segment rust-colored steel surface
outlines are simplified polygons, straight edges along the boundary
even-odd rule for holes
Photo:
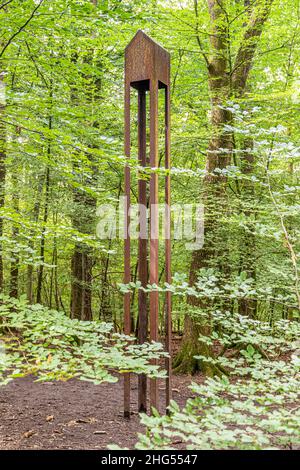
[[[171,225],[171,210],[170,206],[171,202],[170,185],[170,108],[170,89],[169,86],[165,89],[165,168],[168,172],[165,177],[165,280],[169,285],[171,282],[171,235],[170,231]],[[166,388],[166,407],[170,405],[172,386],[172,371],[171,348],[172,327],[171,298],[171,292],[167,290],[166,295],[165,309],[166,307],[165,318],[165,339],[166,349],[169,353],[169,357],[166,358],[165,366],[167,371]]]
[[[129,215],[130,203],[130,170],[129,166],[126,166],[125,171],[125,199],[124,230],[125,234],[124,241],[124,283],[128,284],[131,280],[130,253]],[[129,159],[130,155],[130,83],[125,80],[125,140],[124,144],[125,150],[125,154]],[[130,297],[130,291],[124,295],[124,333],[129,336],[131,332]],[[124,374],[124,415],[126,418],[130,418],[130,374]]]
[[[142,286],[146,288],[148,281],[147,250],[147,219],[146,215],[147,207],[147,183],[145,179],[140,178],[138,182],[138,201],[141,206],[140,211],[144,211],[144,213],[140,213],[140,232],[138,252],[138,275]],[[146,167],[146,94],[145,90],[138,90],[138,154],[140,166]],[[139,315],[138,328],[138,338],[140,344],[144,343],[147,339],[148,322],[147,313],[147,296],[145,291],[139,289],[138,296]],[[138,380],[138,408],[139,412],[146,412],[147,408],[147,404],[146,400],[147,394],[147,379],[145,375],[139,375]]]
[[[150,155],[149,162],[151,168],[158,168],[159,164],[158,155],[158,103],[159,89],[164,89],[165,107],[165,169],[170,170],[170,54],[141,31],[138,31],[125,50],[125,155],[130,159],[130,90],[134,87],[138,92],[138,159],[141,167],[147,166],[147,121],[146,96],[149,92],[149,147]],[[147,206],[148,199],[146,179],[141,176],[138,181],[138,201],[140,205],[140,218],[138,254],[138,276],[142,286],[146,286],[148,282],[158,285],[159,279],[159,214],[158,210],[159,196],[158,172],[152,172],[150,176],[149,194],[150,222],[148,228],[146,213],[142,214]],[[154,290],[149,293],[149,323],[148,319],[148,303],[146,293],[139,289],[138,302],[138,339],[141,344],[147,340],[150,332],[150,341],[158,341],[159,307],[159,292]],[[128,231],[130,220],[129,214],[130,202],[130,169],[128,165],[125,169],[125,226],[124,255],[124,282],[129,283],[131,279],[130,257],[130,235]],[[166,172],[165,181],[165,224],[164,228],[165,240],[165,263],[164,268],[166,282],[171,283],[170,196],[170,175]],[[165,344],[167,351],[171,357],[171,339],[172,331],[171,308],[171,293],[167,292],[164,304]],[[143,375],[138,378],[138,410],[147,412],[147,379]],[[131,334],[130,293],[126,293],[124,299],[124,333]],[[124,378],[124,416],[130,418],[130,374],[126,374]],[[158,385],[156,379],[150,379],[150,408],[159,408]],[[165,363],[168,375],[166,382],[166,406],[170,404],[171,394],[171,358],[168,356]]]

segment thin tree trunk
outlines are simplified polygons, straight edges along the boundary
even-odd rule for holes
[[[41,304],[42,300],[42,291],[43,277],[45,257],[45,240],[46,224],[48,220],[49,203],[50,189],[50,169],[48,166],[46,170],[45,185],[45,201],[44,208],[43,225],[41,237],[40,252],[40,260],[41,264],[40,264],[38,272],[37,285],[37,291],[36,302]],[[51,152],[49,148],[48,154]],[[50,147],[50,143],[49,146]]]
[[[92,278],[93,256],[92,250],[87,244],[81,243],[75,244],[71,265],[71,318],[85,320],[92,320]],[[79,231],[85,233],[91,233],[94,229],[96,206],[96,199],[80,189],[74,188],[73,193],[73,199],[75,208],[73,218],[73,226]],[[101,80],[95,79],[94,83],[96,91],[96,100],[101,87]],[[90,2],[97,6],[97,0],[90,0]],[[92,127],[98,127],[98,123],[94,122]],[[92,57],[92,50],[91,54],[87,61],[88,63]],[[93,176],[95,177],[96,170],[93,168]],[[91,101],[95,98],[91,95]]]
[[[241,255],[240,270],[246,273],[248,278],[256,279],[256,272],[255,265],[253,262],[253,258],[255,254],[255,248],[256,242],[254,234],[253,236],[254,226],[253,214],[250,208],[253,205],[254,189],[253,183],[245,178],[242,189],[243,201],[247,207],[243,209],[243,213],[246,219],[246,226],[242,234],[240,248]],[[241,171],[245,176],[249,176],[253,171],[255,162],[253,150],[253,139],[249,138],[244,140],[243,145],[243,150],[241,160]],[[256,313],[257,305],[257,300],[244,298],[239,301],[239,313],[254,318]]]
[[[43,225],[41,237],[40,252],[40,261],[41,263],[38,271],[37,286],[37,297],[36,299],[37,303],[41,303],[42,299],[42,291],[43,277],[45,257],[45,242],[46,226],[48,219],[49,208],[50,200],[50,168],[49,163],[51,156],[51,141],[49,138],[47,146],[47,152],[48,164],[46,169],[45,182],[45,199],[44,208]],[[51,132],[53,125],[52,109],[53,103],[53,80],[51,75],[49,89],[49,105],[48,128]]]
[[[14,298],[18,298],[18,287],[19,265],[19,257],[14,251],[10,254],[12,259],[10,269],[10,296]],[[14,211],[18,214],[19,208],[18,180],[14,171],[12,177],[13,184],[13,188],[12,203]],[[18,240],[19,232],[19,227],[13,222],[12,233],[12,239],[16,241]]]
[[[86,243],[76,243],[74,249],[71,265],[71,318],[85,320],[92,320],[92,278],[93,256],[92,250]],[[95,222],[94,218],[96,207],[96,202],[95,198],[86,194],[82,190],[75,188],[73,193],[74,195],[74,207],[73,226],[79,231],[83,233],[92,233]]]
[[[55,266],[54,271],[54,293],[56,309],[59,310],[60,308],[60,298],[58,280],[58,264],[57,245],[57,240],[55,236],[54,241],[53,258],[53,262]]]
[[[43,187],[44,178],[40,177],[42,178],[39,178],[39,182],[37,190],[37,196],[34,204],[33,213],[33,222],[37,223],[39,219],[40,209],[40,195],[42,191]],[[27,268],[27,299],[29,303],[33,303],[33,274],[34,270],[32,264],[30,264]],[[35,236],[34,230],[32,230],[30,236],[31,234],[30,238],[29,247],[33,250],[34,248],[34,234]]]
[[[5,106],[5,84],[3,79],[3,75],[0,71],[0,209],[4,208],[5,200],[5,190],[6,168],[5,164],[6,154],[6,131],[4,122]],[[4,287],[3,259],[3,245],[1,240],[0,243],[0,290],[2,291]],[[4,218],[0,217],[0,237],[3,238],[3,219]]]

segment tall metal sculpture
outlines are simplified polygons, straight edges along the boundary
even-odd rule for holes
[[[150,92],[149,127],[150,168],[154,169],[159,167],[158,152],[158,99],[159,89],[164,89],[165,103],[165,168],[170,169],[170,56],[168,52],[156,43],[143,32],[139,30],[125,49],[125,155],[130,159],[130,102],[131,88],[138,90],[138,159],[141,166],[147,166],[146,149],[147,145],[146,118],[146,93]],[[149,201],[150,210],[149,241],[142,234],[148,233],[147,221],[145,217],[140,217],[140,223],[138,253],[138,277],[142,286],[146,287],[147,283],[159,285],[159,232],[158,193],[158,172],[152,172],[150,178]],[[125,227],[126,231],[124,245],[124,283],[128,284],[131,280],[131,270],[130,235],[128,230],[130,223],[130,217],[129,213],[131,184],[130,177],[130,166],[125,167]],[[170,176],[166,171],[165,180],[165,212],[164,216],[165,244],[165,264],[164,269],[166,282],[171,283],[171,252],[170,229]],[[139,290],[138,303],[139,322],[138,327],[138,341],[143,344],[148,338],[148,308],[147,295],[143,290]],[[159,297],[158,291],[152,290],[149,295],[150,341],[158,341]],[[165,330],[165,343],[167,352],[171,355],[171,292],[166,292],[164,306]],[[138,410],[146,412],[147,408],[147,380],[145,376],[139,376],[138,383]],[[131,332],[131,293],[127,292],[124,299],[124,331],[128,336]],[[130,374],[125,374],[124,379],[124,416],[130,418]],[[147,208],[147,181],[141,177],[138,182],[138,202]],[[167,357],[165,365],[168,377],[166,381],[166,406],[170,404],[171,394],[171,358]],[[150,407],[158,408],[158,385],[156,379],[150,379]],[[148,247],[149,249],[149,267],[148,264]]]

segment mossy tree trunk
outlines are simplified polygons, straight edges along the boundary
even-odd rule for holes
[[[227,235],[222,224],[222,217],[226,215],[227,200],[226,179],[214,170],[225,168],[230,164],[233,148],[233,135],[225,129],[233,122],[231,112],[226,109],[227,101],[237,96],[241,96],[245,90],[249,74],[263,27],[270,13],[273,0],[259,0],[252,9],[238,50],[235,59],[232,57],[229,30],[230,26],[226,9],[226,0],[207,0],[211,23],[210,40],[210,57],[206,56],[199,36],[197,40],[201,53],[207,66],[209,87],[211,96],[211,138],[209,143],[206,161],[206,174],[202,187],[202,201],[204,205],[205,217],[204,244],[202,249],[193,252],[190,270],[190,284],[194,285],[199,269],[206,267],[216,267],[223,275],[228,276],[229,263],[226,259],[227,244],[226,239]],[[208,376],[223,373],[219,368],[203,361],[198,361],[193,357],[197,355],[212,356],[213,352],[206,344],[199,342],[199,334],[210,336],[210,325],[200,325],[192,318],[187,315],[181,348],[174,361],[175,372],[193,373],[200,369]],[[198,31],[198,2],[195,0],[196,32]],[[189,299],[189,303],[197,305],[197,299]],[[202,300],[197,306],[203,308],[207,307]]]

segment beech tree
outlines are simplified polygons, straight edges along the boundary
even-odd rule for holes
[[[273,0],[263,0],[252,3],[245,2],[245,12],[249,18],[246,25],[240,45],[234,59],[232,55],[232,48],[229,30],[228,4],[227,0],[208,0],[207,4],[209,12],[211,28],[209,32],[210,51],[208,56],[204,51],[198,35],[197,40],[207,68],[208,80],[211,99],[211,138],[207,149],[206,168],[207,173],[203,180],[203,186],[202,191],[205,210],[205,239],[203,248],[193,252],[190,270],[190,285],[194,284],[197,278],[198,271],[203,267],[211,266],[212,259],[219,260],[219,270],[226,275],[227,266],[224,257],[224,251],[229,249],[226,242],[226,234],[222,225],[222,219],[226,213],[227,197],[226,177],[215,170],[224,169],[231,164],[234,141],[232,133],[226,127],[232,124],[233,117],[230,108],[229,101],[242,96],[245,90],[259,40],[266,22],[269,17]],[[200,367],[208,374],[218,373],[216,366],[211,366],[207,363],[202,364],[194,357],[200,354],[207,356],[212,354],[208,347],[199,341],[199,332],[209,335],[209,326],[200,326],[187,315],[185,319],[184,337],[181,349],[175,360],[175,367],[178,372],[194,372]],[[195,0],[196,33],[199,15],[198,8],[198,1]],[[191,303],[195,305],[195,299],[191,298]]]

